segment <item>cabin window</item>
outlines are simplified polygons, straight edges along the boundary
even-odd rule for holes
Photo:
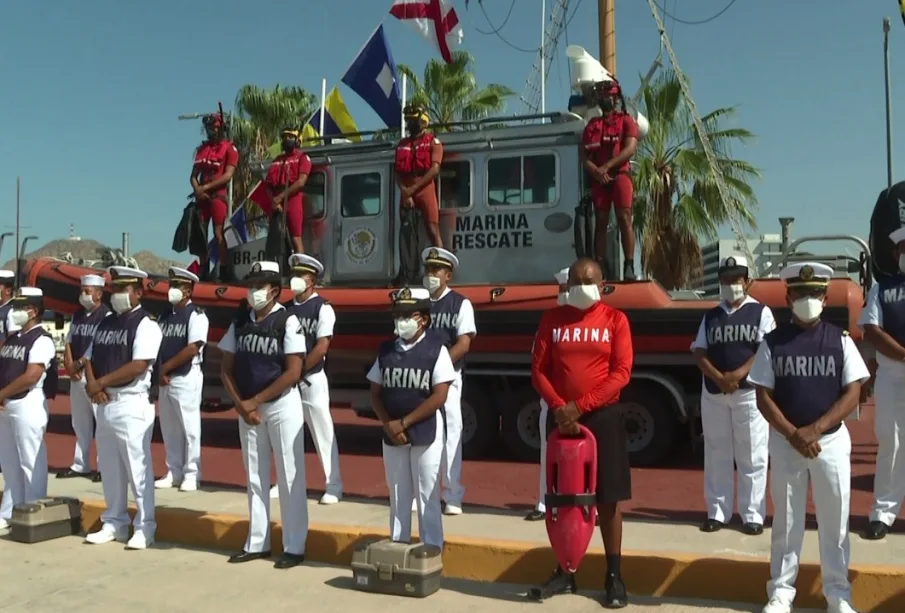
[[[350,174],[344,175],[341,180],[341,210],[342,216],[352,218],[378,216],[381,211],[381,196],[383,192],[382,180],[380,172],[367,172],[369,173]]]
[[[551,204],[557,202],[557,167],[555,154],[550,153],[508,157],[498,157],[489,159],[487,165],[487,203],[492,206],[510,206]]]
[[[326,177],[324,172],[313,172],[309,177],[303,189],[304,199],[304,219],[309,220],[324,218],[325,213],[325,191]]]
[[[465,209],[471,207],[472,183],[472,167],[469,160],[457,160],[442,163],[440,170],[439,181],[436,182],[438,201],[441,209]]]

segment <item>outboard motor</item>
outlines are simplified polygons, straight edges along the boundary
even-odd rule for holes
[[[883,190],[879,195],[871,216],[870,225],[869,245],[872,263],[871,269],[874,279],[879,281],[899,274],[898,263],[894,255],[894,246],[889,238],[890,233],[905,225],[905,181]]]

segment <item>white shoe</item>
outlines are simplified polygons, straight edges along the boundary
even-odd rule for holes
[[[417,512],[417,500],[413,500],[411,511],[413,512]]]
[[[450,516],[461,515],[463,512],[461,506],[454,505],[447,503],[443,509],[443,513]]]
[[[845,600],[838,600],[828,606],[827,613],[857,613],[853,607]]]
[[[194,492],[198,490],[198,484],[197,480],[188,478],[181,483],[178,488],[180,492]]]
[[[1,518],[0,519],[0,532],[2,532],[6,531],[10,529],[10,524],[5,520]]]
[[[270,499],[278,499],[279,497],[279,490],[278,485],[274,485],[270,490],[270,494],[269,495]]]
[[[326,493],[319,499],[319,504],[324,505],[330,505],[337,504],[341,499],[341,495],[339,496],[332,494]]]
[[[762,613],[791,613],[791,605],[784,602],[778,598],[774,597],[766,604],[762,610]]]
[[[182,484],[180,481],[175,479],[171,473],[168,473],[166,476],[154,482],[154,487],[157,489],[167,489],[173,487],[177,487]]]
[[[142,531],[136,531],[128,542],[125,548],[132,550],[143,550],[154,543],[154,537],[147,537]]]
[[[128,541],[128,534],[127,530],[122,530],[118,532],[108,525],[105,524],[99,531],[87,535],[85,539],[88,543],[99,545],[109,543],[115,541],[124,543]]]

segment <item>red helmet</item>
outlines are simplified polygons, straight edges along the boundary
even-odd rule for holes
[[[219,129],[223,127],[224,123],[223,116],[219,113],[213,113],[204,116],[202,120],[205,128]]]
[[[603,95],[614,96],[621,94],[621,88],[618,82],[614,80],[608,80],[595,83],[594,86],[594,92],[599,96]]]

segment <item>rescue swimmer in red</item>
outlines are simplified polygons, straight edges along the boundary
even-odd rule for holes
[[[627,605],[626,589],[621,577],[622,517],[618,502],[631,499],[631,474],[622,413],[613,406],[629,381],[633,363],[632,339],[626,314],[601,302],[605,287],[602,269],[598,263],[588,258],[581,258],[570,267],[566,305],[556,307],[543,314],[535,340],[532,359],[532,384],[549,407],[547,434],[558,428],[561,437],[580,436],[583,425],[596,439],[597,458],[596,501],[607,564],[605,607],[619,608]],[[529,591],[529,597],[539,600],[576,590],[574,575],[559,565],[551,578],[540,587]],[[560,522],[554,529],[567,531],[576,529]],[[569,539],[551,538],[551,547]],[[556,443],[555,439],[548,439],[548,446]]]
[[[281,212],[285,209],[286,228],[295,253],[305,253],[302,237],[303,223],[303,189],[311,172],[312,164],[310,157],[300,149],[300,131],[294,128],[285,128],[282,133],[282,153],[273,160],[269,168],[264,182],[271,200],[271,211]]]
[[[441,143],[432,133],[427,131],[429,120],[428,114],[422,107],[415,105],[407,105],[403,111],[407,136],[401,139],[397,145],[394,164],[396,180],[401,193],[400,206],[400,214],[404,209],[417,208],[422,214],[424,227],[432,246],[443,248],[439,225],[439,205],[435,180],[439,175],[443,157],[443,148]]]
[[[220,278],[225,281],[229,280],[227,266],[227,247],[224,231],[224,226],[229,210],[227,199],[228,185],[232,179],[239,160],[238,150],[226,137],[227,130],[226,119],[220,112],[204,116],[202,121],[207,137],[196,150],[190,180],[202,222],[206,229],[208,222],[213,221],[213,231],[217,246],[217,260],[220,264]],[[202,256],[199,261],[202,278],[207,280],[209,273],[208,268],[209,256]]]
[[[635,121],[628,113],[620,85],[615,81],[605,81],[594,84],[595,101],[602,112],[601,116],[590,119],[584,130],[580,152],[591,182],[591,195],[595,211],[596,224],[594,245],[595,259],[604,267],[610,210],[614,208],[624,254],[623,280],[635,281],[634,262],[635,242],[632,216],[633,186],[630,173],[630,162],[637,149],[638,137],[638,127]]]

